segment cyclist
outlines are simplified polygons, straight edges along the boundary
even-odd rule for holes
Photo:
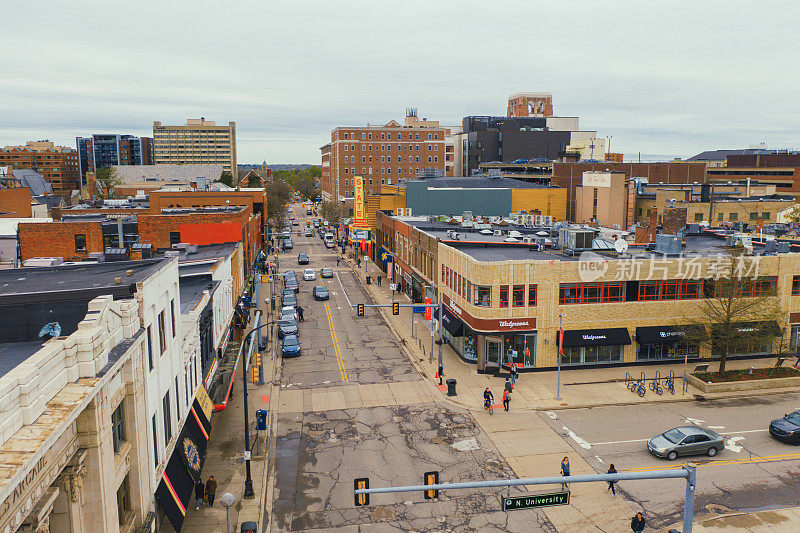
[[[493,395],[490,390],[488,386],[484,391],[484,408],[488,410],[492,415]]]

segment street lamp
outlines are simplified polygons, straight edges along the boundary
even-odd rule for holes
[[[558,338],[559,342],[557,346],[557,394],[555,398],[557,400],[561,400],[560,391],[560,376],[561,360],[562,356],[561,352],[563,348],[563,327],[562,325],[564,313],[563,310],[560,310],[559,317],[559,336]]]
[[[220,502],[226,510],[227,527],[226,530],[227,533],[231,533],[230,528],[230,507],[234,504],[236,500],[233,494],[227,492],[220,497]]]

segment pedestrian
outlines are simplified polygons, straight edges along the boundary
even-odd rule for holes
[[[513,390],[513,385],[508,377],[506,380],[504,386],[504,390],[510,392]]]
[[[510,374],[511,384],[514,385],[518,376],[518,371],[517,367],[515,363],[512,363],[510,369]]]
[[[336,262],[336,266],[339,267],[340,265],[340,259],[341,258],[337,257]]]
[[[199,510],[200,505],[204,498],[205,488],[202,479],[198,479],[195,485],[196,509]]]
[[[300,322],[304,322],[304,311],[302,307],[303,306],[298,306],[297,309],[298,314]]]
[[[608,481],[608,487],[605,491],[611,490],[613,496],[615,496],[615,481]],[[617,473],[617,471],[614,465],[615,464],[610,464],[610,466],[607,472],[608,474],[612,474]]]
[[[507,412],[509,411],[510,401],[510,391],[508,390],[504,390],[502,398],[502,402],[504,406],[504,410]]]
[[[212,474],[207,481],[206,484],[205,490],[209,506],[213,508],[214,500],[217,488],[217,482]]]
[[[443,369],[443,365],[440,364],[438,367],[438,373],[439,381],[439,385],[443,385],[443,376],[444,378]]]
[[[646,525],[646,523],[642,513],[640,511],[632,518],[631,523],[631,528],[634,533],[639,533],[643,532]]]
[[[379,275],[377,277],[377,283],[380,288],[381,285],[382,277],[383,276]]]
[[[570,476],[570,465],[569,460],[566,455],[561,462],[561,475],[566,478]],[[563,490],[567,490],[569,487],[569,482],[563,481],[561,485]]]

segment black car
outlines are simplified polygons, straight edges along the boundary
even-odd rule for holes
[[[312,211],[311,209],[307,209],[306,212],[306,214],[310,216],[311,214],[312,216]]]
[[[310,260],[308,254],[304,253],[300,253],[298,256],[298,264],[300,265],[309,264]]]
[[[298,335],[299,333],[298,326],[296,321],[292,319],[282,319],[277,322],[278,326],[278,337],[282,338],[286,335]]]
[[[299,292],[299,286],[298,282],[296,278],[286,278],[285,283],[285,289],[290,289],[294,291],[295,293]]]
[[[313,289],[313,296],[315,300],[329,300],[329,293],[326,287],[322,286],[315,286]]]
[[[770,423],[769,432],[772,436],[779,440],[795,445],[800,445],[800,411],[796,411],[786,414],[783,418],[774,420]]]

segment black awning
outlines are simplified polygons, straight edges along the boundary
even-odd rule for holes
[[[444,314],[443,327],[454,337],[462,337],[464,329],[463,321],[454,314],[445,306],[443,306]],[[434,309],[433,316],[434,319],[439,320],[438,309]]]
[[[667,326],[639,327],[636,328],[636,339],[639,344],[671,344],[679,341],[689,335],[693,338],[701,338],[705,333],[705,328],[700,325],[665,325]]]
[[[631,339],[629,334],[627,328],[609,328],[607,329],[570,330],[564,331],[563,347],[580,346],[631,345]],[[558,343],[558,333],[556,340]]]
[[[756,334],[760,335],[781,336],[781,329],[777,321],[762,321],[760,322],[744,322],[732,323],[729,334],[736,335]],[[726,335],[725,329],[722,325],[716,324],[712,326],[712,334],[716,336]]]

